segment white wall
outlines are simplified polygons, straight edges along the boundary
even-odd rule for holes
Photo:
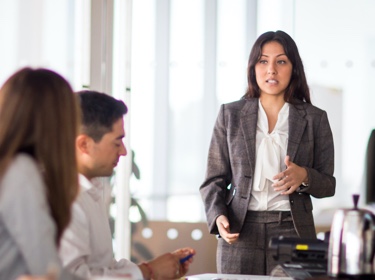
[[[84,35],[88,33],[87,27],[82,20],[89,18],[89,11],[84,6],[90,0],[82,0],[78,1],[70,0],[16,0],[10,1],[4,0],[0,0],[0,36],[1,40],[0,53],[0,85],[15,71],[22,67],[28,66],[33,67],[42,67],[49,68],[58,72],[66,78],[76,90],[81,89],[82,85],[88,83],[87,74],[89,65],[86,56],[88,48],[83,49],[86,39]]]
[[[365,182],[364,178],[366,149],[371,130],[375,127],[375,111],[373,107],[375,103],[375,96],[372,84],[375,73],[375,19],[373,15],[375,10],[375,2],[370,0],[359,0],[354,2],[349,0],[336,0],[332,1],[316,0],[296,1],[295,12],[295,38],[299,47],[305,66],[309,83],[335,89],[342,92],[342,104],[330,104],[331,99],[319,99],[318,105],[322,107],[329,107],[328,114],[332,118],[341,113],[342,125],[340,132],[336,130],[335,139],[342,141],[342,145],[337,147],[335,156],[341,159],[336,163],[337,189],[335,198],[325,199],[325,205],[333,207],[352,206],[351,193],[361,193],[360,204],[365,202]]]
[[[360,0],[356,1],[346,0],[260,0],[258,4],[258,35],[269,30],[284,30],[294,38],[298,46],[305,68],[312,95],[312,103],[327,111],[333,131],[335,144],[335,174],[337,181],[336,193],[334,197],[314,200],[314,213],[317,217],[321,213],[333,213],[326,210],[352,206],[352,193],[361,193],[360,205],[364,205],[366,201],[365,192],[365,159],[367,144],[371,131],[375,126],[375,112],[373,108],[375,103],[372,82],[375,76],[375,19],[373,15],[375,10],[375,2],[370,0]]]

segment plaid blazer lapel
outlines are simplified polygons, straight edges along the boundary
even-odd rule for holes
[[[251,175],[254,172],[256,152],[255,150],[256,138],[256,133],[258,113],[258,99],[254,98],[247,101],[241,112],[241,126],[243,134],[245,139],[245,143],[248,159],[250,163],[251,171]]]
[[[295,107],[297,106],[291,105],[289,111],[289,133],[287,153],[290,157],[290,161],[294,161],[296,154],[302,138],[302,136],[304,132],[307,125],[307,122],[305,118],[306,112],[304,108],[303,110],[303,106],[298,106],[298,108]]]

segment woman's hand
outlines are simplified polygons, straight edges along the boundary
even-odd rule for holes
[[[235,242],[238,238],[239,237],[239,233],[230,233],[230,227],[229,222],[226,216],[222,215],[216,219],[216,224],[218,228],[220,236],[229,244],[231,244]]]
[[[38,276],[24,275],[20,276],[15,280],[57,280],[59,277],[59,268],[53,264],[50,264],[48,267],[46,275],[42,276]]]
[[[17,280],[56,280],[52,278],[52,279],[47,276],[43,277],[43,276],[38,277],[40,276],[28,276],[24,275],[26,276],[21,276],[16,279]]]
[[[308,175],[306,169],[295,164],[290,160],[289,156],[286,156],[284,161],[286,165],[286,170],[274,176],[273,179],[278,181],[271,185],[273,186],[275,191],[280,191],[284,195],[288,195],[294,192],[303,182],[308,183]]]

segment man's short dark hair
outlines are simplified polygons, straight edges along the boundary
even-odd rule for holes
[[[126,106],[123,101],[114,98],[107,94],[94,91],[85,90],[77,92],[79,97],[82,116],[82,122],[81,133],[87,134],[89,136],[94,139],[95,142],[99,142],[102,138],[104,134],[112,131],[113,124],[121,118],[126,114],[128,110]]]

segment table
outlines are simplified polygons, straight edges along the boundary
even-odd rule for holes
[[[293,278],[289,277],[276,277],[265,275],[267,276],[259,275],[248,275],[228,274],[213,274],[209,273],[207,274],[203,274],[187,276],[186,277],[185,279],[190,280],[293,280]]]

